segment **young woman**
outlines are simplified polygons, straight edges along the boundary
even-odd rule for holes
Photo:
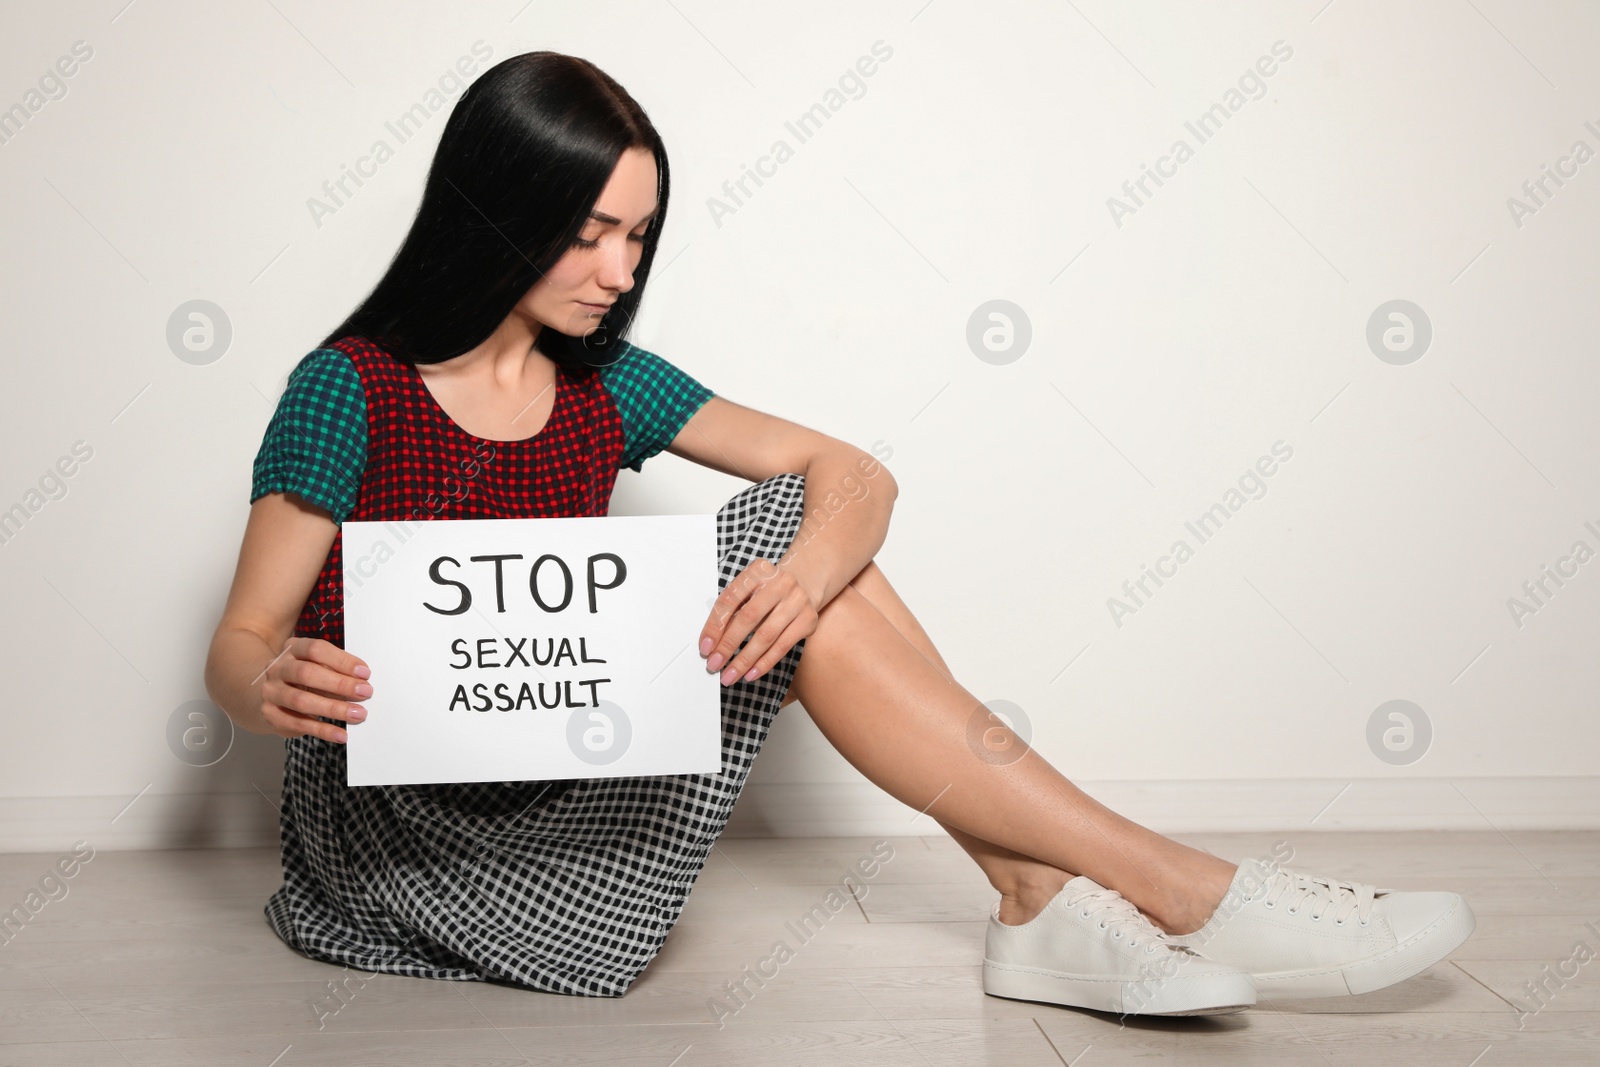
[[[444,129],[415,221],[386,273],[363,304],[294,368],[255,462],[251,510],[232,587],[207,660],[207,690],[242,729],[287,738],[281,829],[284,883],[264,909],[275,932],[307,956],[374,971],[459,980],[501,980],[568,995],[621,996],[661,947],[728,816],[776,712],[796,699],[850,763],[899,800],[938,819],[996,888],[983,967],[990,994],[1126,1013],[1189,1014],[1240,1010],[1258,995],[1323,996],[1365,992],[1404,979],[1443,958],[1473,931],[1472,911],[1455,893],[1399,893],[1292,872],[1271,859],[1233,864],[1150,831],[1097,804],[997,721],[956,681],[929,637],[873,560],[887,532],[897,484],[873,457],[845,442],[718,396],[670,362],[625,340],[656,254],[669,199],[667,152],[642,108],[611,78],[583,59],[537,51],[498,63],[465,91]],[[664,451],[752,481],[717,513],[721,587],[699,635],[700,653],[722,680],[723,766],[721,774],[347,788],[343,742],[366,716],[360,703],[384,685],[343,642],[340,521],[605,515],[617,472]]]

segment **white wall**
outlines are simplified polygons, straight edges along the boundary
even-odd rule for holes
[[[586,55],[627,85],[664,132],[675,175],[669,224],[637,339],[731,398],[861,444],[887,446],[901,493],[881,563],[973,694],[1023,708],[1038,749],[1101,796],[1162,828],[1571,826],[1597,823],[1600,562],[1589,560],[1534,613],[1516,621],[1507,602],[1579,543],[1600,550],[1599,377],[1593,338],[1600,162],[1582,166],[1538,206],[1522,189],[1574,152],[1600,149],[1600,11],[1586,4],[1441,3],[1024,3],[440,2],[243,4],[108,0],[90,5],[11,5],[0,18],[0,108],[20,102],[79,40],[93,53],[0,149],[5,299],[0,509],[19,502],[81,440],[93,454],[0,550],[6,739],[0,754],[0,847],[54,849],[81,837],[101,846],[272,842],[281,741],[241,734],[214,767],[182,763],[167,741],[174,711],[205,696],[200,673],[246,520],[251,461],[288,369],[367,292],[407,227],[446,110],[405,145],[384,128],[481,40],[495,60],[542,47]],[[792,707],[763,755],[732,832],[937,832],[856,776]],[[743,483],[666,455],[620,477],[617,513],[711,511]],[[195,298],[218,304],[233,330],[222,358],[192,366],[168,347],[168,317]],[[1022,308],[1033,338],[1019,359],[994,365],[968,346],[968,318],[995,298]],[[1432,726],[1404,765],[1379,759],[1367,733],[1375,709],[1395,698],[1415,702]],[[1368,345],[1368,319],[1393,299],[1421,307],[1433,339],[1388,363]],[[804,145],[785,128],[881,40],[893,53]],[[1185,529],[1279,443],[1292,453],[1206,544]],[[396,152],[336,213],[314,221],[307,201],[383,138]],[[1181,538],[1194,554],[1120,626],[1107,604]],[[782,138],[795,151],[750,199],[718,220],[708,202]],[[1202,144],[1185,125],[1219,103],[1279,41],[1273,74]],[[1194,151],[1141,205],[1121,192],[1180,138]]]

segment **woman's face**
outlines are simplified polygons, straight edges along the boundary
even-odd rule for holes
[[[517,306],[517,311],[537,323],[571,336],[584,337],[597,328],[610,305],[634,286],[633,273],[642,255],[644,231],[657,209],[657,171],[652,153],[643,147],[624,150],[573,247],[530,289]]]

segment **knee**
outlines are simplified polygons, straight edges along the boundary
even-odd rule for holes
[[[752,491],[764,487],[772,487],[787,490],[798,490],[803,489],[805,482],[805,474],[798,472],[782,472],[752,484],[746,491]]]
[[[798,513],[802,506],[805,476],[797,472],[783,472],[744,487],[724,502],[718,512],[724,516],[748,514],[756,500],[765,497],[764,505],[768,509],[787,507]]]
[[[801,506],[805,484],[805,475],[798,472],[784,472],[767,478],[756,485],[777,491],[780,505],[789,505],[798,511]]]

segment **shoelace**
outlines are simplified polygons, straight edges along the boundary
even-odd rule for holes
[[[1308,900],[1315,909],[1311,917],[1318,920],[1332,909],[1335,923],[1342,925],[1354,912],[1362,926],[1367,924],[1374,904],[1376,889],[1374,885],[1310,876],[1280,867],[1266,884],[1265,906],[1273,909],[1282,898],[1288,897],[1287,912],[1294,915]]]
[[[1138,910],[1136,906],[1114,890],[1103,888],[1078,893],[1064,899],[1063,903],[1068,909],[1077,911],[1082,918],[1100,917],[1099,926],[1112,930],[1113,937],[1126,937],[1131,948],[1147,943],[1150,951],[1154,951],[1158,943],[1171,945],[1163,931],[1156,927]]]

